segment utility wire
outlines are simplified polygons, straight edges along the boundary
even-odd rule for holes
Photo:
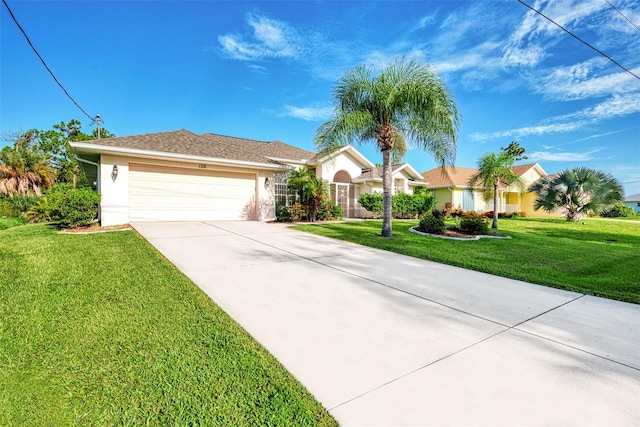
[[[40,60],[46,69],[54,80],[67,96],[90,120],[94,120],[73,98],[59,81],[48,66],[45,61],[33,45],[25,31],[19,23],[15,17],[9,6],[6,1],[7,0],[2,0],[11,17],[26,39],[29,45]]]
[[[637,79],[640,80],[640,76],[637,75],[622,65],[606,54],[574,34],[568,30],[545,15],[541,12],[530,6],[522,0],[517,0],[522,4],[531,10],[540,15],[579,41],[597,52],[601,55],[605,57],[618,66]]]
[[[626,20],[639,31],[640,31],[640,27],[639,27],[634,23],[626,16],[616,7],[608,0],[604,0],[615,10]]]

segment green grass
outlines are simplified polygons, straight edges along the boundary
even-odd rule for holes
[[[4,230],[8,228],[19,226],[24,224],[24,221],[22,219],[13,217],[8,217],[2,216],[0,213],[0,230]]]
[[[314,425],[336,425],[335,421],[307,391],[264,349],[189,280],[177,270],[134,231],[126,231],[86,235],[62,235],[50,226],[41,224],[15,227],[0,232],[0,426],[113,425]]]
[[[572,291],[640,304],[640,222],[596,220],[586,220],[576,223],[570,223],[563,220],[523,218],[521,219],[499,219],[499,232],[510,235],[511,239],[482,239],[475,241],[459,241],[430,237],[408,232],[410,227],[417,225],[417,221],[394,221],[393,228],[394,237],[390,239],[380,237],[381,221],[369,221],[293,226],[296,229],[411,256],[529,282]]]

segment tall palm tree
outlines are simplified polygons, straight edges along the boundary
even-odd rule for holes
[[[316,146],[324,153],[348,144],[355,140],[361,143],[375,141],[382,154],[383,160],[383,214],[382,237],[392,237],[391,211],[392,179],[392,154],[396,160],[403,157],[408,145],[429,152],[443,168],[448,164],[453,165],[456,151],[457,130],[459,119],[455,104],[444,83],[426,64],[403,59],[394,61],[374,77],[371,67],[362,66],[349,70],[337,83],[333,94],[335,105],[333,117],[318,128],[315,138]]]
[[[621,183],[610,174],[605,172],[584,167],[578,167],[565,170],[551,177],[547,176],[543,177],[531,186],[528,190],[537,192],[538,196],[534,204],[536,210],[542,209],[549,212],[559,208],[566,216],[567,221],[577,222],[584,215],[590,212],[599,212],[606,207],[616,202],[622,201],[624,193]]]
[[[479,171],[468,180],[469,192],[480,183],[484,200],[487,202],[493,198],[493,214],[492,229],[498,229],[498,188],[501,183],[516,186],[522,194],[525,189],[524,184],[518,175],[513,172],[512,168],[516,158],[508,151],[504,150],[499,153],[489,153],[482,156],[478,162],[478,167]]]

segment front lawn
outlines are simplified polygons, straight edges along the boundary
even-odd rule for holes
[[[23,219],[12,217],[6,217],[0,214],[0,230],[5,230],[5,229],[21,225],[25,224],[24,223]]]
[[[124,231],[85,235],[60,235],[50,226],[42,224],[14,227],[0,232],[0,426],[112,425],[314,425],[336,425],[335,421],[307,391],[262,347],[216,305],[194,284],[177,270],[134,231]]]
[[[640,304],[640,222],[599,220],[586,220],[576,223],[553,219],[499,219],[499,232],[510,235],[512,239],[482,239],[475,241],[455,241],[419,235],[408,231],[410,227],[417,225],[417,221],[393,221],[394,239],[380,238],[381,221],[351,222],[293,226],[296,229],[407,255],[538,284]]]

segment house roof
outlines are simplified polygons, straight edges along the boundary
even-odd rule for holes
[[[423,178],[428,184],[428,188],[456,187],[454,186],[462,187],[466,187],[469,180],[478,170],[473,168],[453,167],[447,166],[443,169],[438,167],[425,172],[421,174]]]
[[[442,168],[435,168],[421,174],[422,176],[427,183],[429,188],[458,187],[468,187],[468,182],[473,175],[479,171],[475,168],[452,167],[448,166],[444,168],[444,172]],[[514,173],[521,177],[525,173],[533,168],[538,167],[541,173],[545,174],[544,170],[536,163],[531,164],[517,165],[511,166]]]
[[[230,163],[239,162],[275,166],[279,163],[275,159],[284,160],[289,159],[293,162],[300,162],[313,157],[314,153],[294,147],[279,141],[267,142],[239,138],[207,133],[202,136],[183,129],[173,131],[79,142],[70,144],[81,151],[134,153],[141,154],[170,155],[170,157],[183,156],[223,160]]]
[[[635,194],[627,196],[624,199],[625,202],[640,202],[640,193],[636,194]]]
[[[201,135],[219,145],[230,147],[235,150],[249,151],[271,159],[290,160],[300,162],[305,162],[315,156],[315,153],[296,147],[290,145],[280,141],[266,142],[226,136],[208,133]]]

